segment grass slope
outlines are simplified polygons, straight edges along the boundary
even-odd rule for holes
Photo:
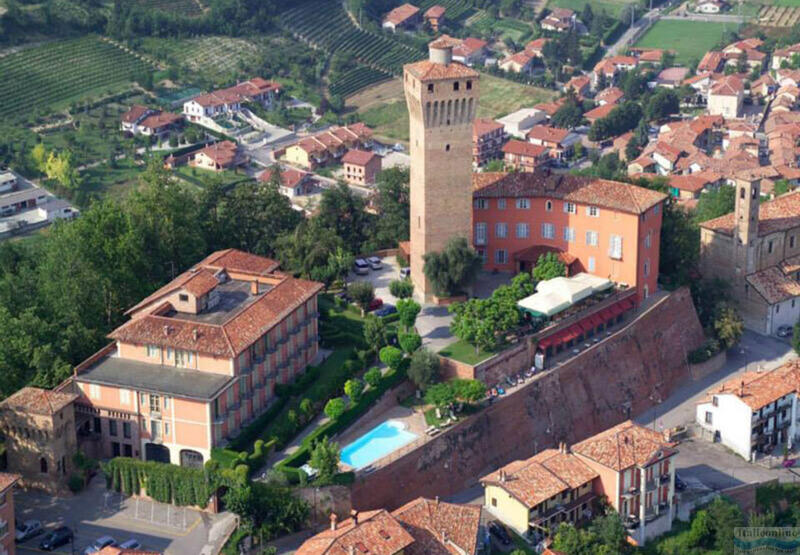
[[[715,46],[720,40],[725,28],[724,23],[714,23],[695,21],[667,20],[660,20],[635,44],[639,47],[672,49],[677,52],[676,61],[686,63],[693,59],[701,59],[704,54]]]
[[[624,6],[636,3],[635,0],[551,0],[548,4],[548,8],[557,7],[568,8],[573,10],[580,14],[586,4],[590,4],[594,13],[599,13],[602,9],[608,14],[615,17],[619,15]]]

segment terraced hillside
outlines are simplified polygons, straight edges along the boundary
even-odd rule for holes
[[[423,12],[434,5],[440,5],[446,8],[445,16],[447,20],[456,21],[462,21],[473,15],[477,10],[469,0],[423,0],[417,4]]]
[[[360,66],[340,76],[332,83],[329,88],[331,94],[338,95],[346,97],[376,83],[384,81],[391,78],[391,75],[382,71],[364,66]]]
[[[187,16],[197,16],[203,14],[203,8],[202,3],[198,0],[136,0],[138,4],[151,8]]]
[[[0,119],[24,117],[32,110],[51,110],[93,95],[99,95],[119,90],[131,82],[136,74],[146,70],[152,71],[153,67],[141,59],[95,36],[87,36],[82,38],[48,43],[0,58]]]
[[[339,3],[328,0],[309,0],[284,12],[280,19],[281,25],[301,39],[316,48],[348,54],[360,63],[393,75],[400,75],[403,64],[418,60],[425,56],[422,52],[384,36],[363,30],[356,26]]]

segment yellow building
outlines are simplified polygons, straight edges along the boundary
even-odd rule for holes
[[[526,460],[515,461],[482,478],[481,483],[485,489],[485,506],[488,511],[519,534],[525,534],[531,531],[553,530],[562,522],[576,523],[587,515],[594,497],[593,482],[598,478],[598,474],[575,456],[568,452],[563,444],[560,449],[548,449]]]

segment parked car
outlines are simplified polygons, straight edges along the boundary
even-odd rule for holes
[[[398,312],[395,306],[391,304],[385,304],[375,311],[375,315],[382,317],[389,316],[389,315]]]
[[[368,307],[368,311],[371,311],[376,310],[382,306],[383,302],[381,298],[380,298],[375,297],[370,303]]]
[[[367,262],[363,259],[356,259],[354,262],[354,273],[358,275],[365,275],[369,273],[369,266]]]
[[[44,531],[41,522],[38,520],[25,520],[27,521],[17,522],[15,528],[15,541],[22,542],[27,540],[43,532]]]
[[[676,473],[675,476],[675,490],[678,491],[683,491],[685,490],[687,486],[685,482],[681,479],[680,475]]]
[[[39,545],[39,548],[45,551],[51,551],[59,547],[67,544],[73,541],[74,535],[71,529],[67,527],[60,527],[47,534],[41,541]]]
[[[488,526],[490,533],[496,537],[499,542],[503,545],[511,545],[511,538],[504,526],[496,521],[491,521]]]
[[[368,257],[367,261],[369,265],[372,270],[378,270],[382,268],[382,262],[380,258],[372,256],[374,257]]]
[[[128,540],[119,545],[120,548],[125,549],[137,549],[141,548],[141,544],[137,539],[133,538],[132,538]]]
[[[406,279],[410,277],[410,267],[405,267],[400,270],[400,275],[401,279]]]
[[[779,326],[776,333],[778,337],[789,337],[793,335],[793,326],[783,325]]]
[[[113,546],[117,544],[113,537],[109,536],[103,536],[98,538],[92,543],[84,549],[83,554],[86,555],[91,555],[96,553],[100,551],[104,548],[108,546]]]
[[[393,150],[397,152],[401,152],[405,151],[405,147],[401,144],[399,143],[395,143],[394,147],[393,145]]]

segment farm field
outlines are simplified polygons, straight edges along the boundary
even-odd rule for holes
[[[532,30],[531,26],[522,21],[509,19],[493,19],[484,11],[479,11],[467,20],[468,27],[478,33],[488,33],[495,32],[499,33],[501,39],[510,39],[516,42],[520,42],[526,38],[531,34]]]
[[[203,9],[199,0],[136,0],[138,4],[150,8],[174,13],[178,13],[185,16],[197,16],[203,14]]]
[[[468,18],[474,14],[477,10],[465,0],[423,0],[417,3],[418,7],[424,12],[433,5],[442,5],[446,10],[445,17],[452,21],[460,22]]]
[[[59,41],[28,49],[0,58],[0,75],[4,76],[0,84],[0,119],[29,116],[31,111],[51,111],[65,107],[71,103],[92,96],[99,96],[129,88],[132,76],[138,72],[154,70],[151,65],[93,35],[78,39]]]
[[[375,84],[393,78],[390,74],[364,66],[360,66],[342,75],[330,84],[329,88],[330,94],[346,97]]]
[[[619,15],[621,11],[626,5],[636,3],[635,0],[549,0],[547,8],[557,7],[568,8],[573,10],[580,14],[586,4],[590,4],[594,13],[598,13],[603,9],[608,14],[615,17]]]
[[[800,25],[800,0],[783,0],[783,3],[777,3],[773,5],[763,5],[758,11],[757,18],[759,24],[773,27],[790,28]]]
[[[332,52],[348,54],[361,63],[394,75],[401,74],[403,64],[424,58],[423,52],[401,43],[387,36],[362,30],[355,25],[340,5],[334,5],[326,0],[309,0],[283,12],[280,23],[285,29],[313,46]]]
[[[642,36],[635,46],[639,47],[671,49],[676,52],[676,62],[687,63],[694,59],[699,60],[707,51],[712,49],[721,39],[725,28],[724,23],[713,23],[697,21],[661,20],[656,23]]]
[[[480,88],[480,100],[478,106],[478,117],[486,117],[497,118],[523,107],[530,107],[538,103],[552,99],[555,92],[517,83],[482,73]],[[375,129],[376,134],[393,140],[408,141],[408,113],[399,80],[393,95],[387,90],[382,91],[382,101],[376,102],[368,97],[369,89],[352,100],[359,100],[362,104],[359,110],[364,122]]]

